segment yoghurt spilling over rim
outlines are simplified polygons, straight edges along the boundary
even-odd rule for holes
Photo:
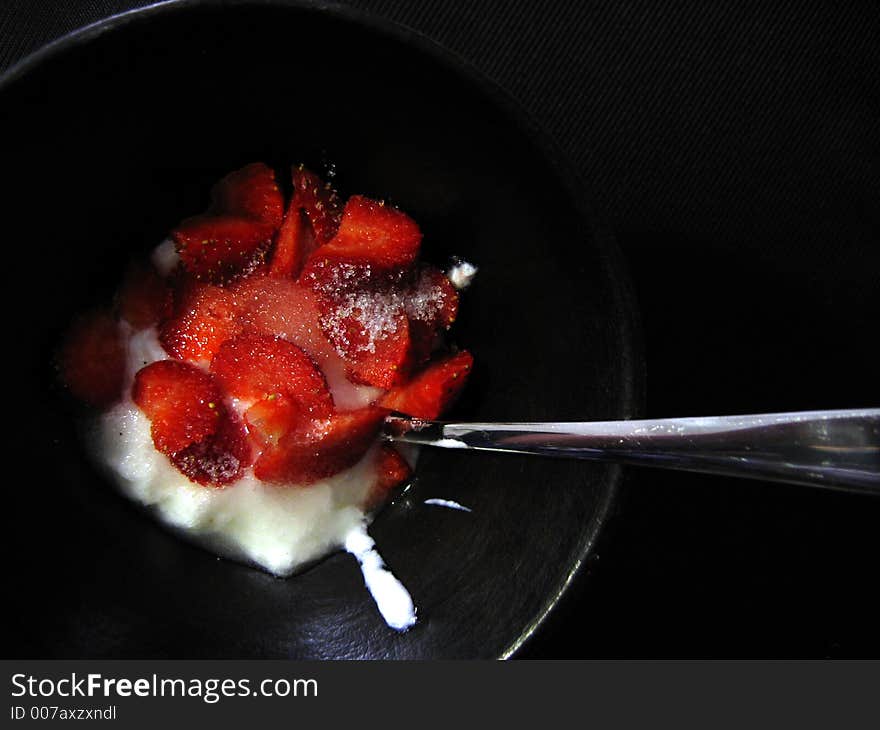
[[[373,512],[412,475],[416,453],[402,453],[379,439],[380,424],[390,410],[426,419],[436,419],[462,391],[474,361],[469,352],[451,347],[447,334],[458,313],[459,291],[469,286],[477,268],[458,259],[447,273],[420,261],[421,229],[405,212],[356,194],[344,201],[332,188],[302,166],[292,168],[292,194],[285,199],[269,166],[256,162],[226,176],[212,188],[209,209],[180,223],[147,261],[131,266],[111,306],[84,314],[73,323],[59,354],[59,373],[72,394],[91,409],[90,447],[125,495],[146,506],[161,521],[217,553],[285,577],[331,552],[342,548],[356,556],[381,613],[390,627],[404,631],[416,622],[412,599],[384,564],[366,530]]]

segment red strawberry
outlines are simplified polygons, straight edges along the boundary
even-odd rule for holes
[[[383,503],[388,497],[391,491],[408,481],[412,475],[412,469],[406,460],[391,445],[383,444],[380,448],[378,459],[378,479],[370,493],[367,504],[367,509],[374,509]]]
[[[421,269],[415,281],[406,294],[406,311],[410,321],[410,334],[412,342],[411,361],[414,366],[419,366],[425,362],[440,340],[439,333],[449,328],[456,319],[458,308],[459,294],[444,273],[434,267],[426,266]]]
[[[349,376],[353,381],[387,389],[399,382],[406,375],[410,348],[409,326],[402,299],[392,291],[378,291],[358,290],[333,303],[322,301],[321,329],[347,364]]]
[[[219,284],[225,283],[249,274],[256,270],[263,262],[271,244],[275,229],[273,225],[250,219],[226,214],[228,215],[203,215],[185,219],[171,234],[185,269],[198,279]]]
[[[349,378],[355,382],[388,389],[401,382],[408,374],[410,355],[410,344],[409,325],[405,316],[398,315],[392,326],[381,331],[371,344],[374,349],[362,349],[351,352],[345,357]]]
[[[323,245],[335,236],[339,227],[343,211],[342,203],[329,183],[325,183],[316,175],[301,165],[292,170],[293,193],[292,202],[305,213],[315,237],[318,246]]]
[[[292,201],[286,213],[282,224],[277,236],[269,267],[269,273],[275,276],[285,278],[294,278],[298,275],[304,260],[315,247],[315,238],[303,211]]]
[[[193,365],[173,360],[153,362],[137,372],[132,390],[132,398],[151,421],[151,432],[156,449],[166,454],[173,454],[216,433],[220,423],[226,414],[221,391],[211,376]]]
[[[250,334],[243,334],[224,343],[213,357],[211,371],[225,391],[235,397],[247,400],[257,400],[281,396],[294,400],[308,418],[326,418],[333,412],[333,401],[323,374],[308,355],[292,343],[273,336]]]
[[[282,395],[277,395],[258,401],[245,412],[244,419],[249,431],[261,448],[277,444],[286,433],[306,426],[311,423],[308,416],[293,398]]]
[[[341,204],[335,192],[328,184],[324,184],[315,174],[301,166],[292,170],[293,194],[276,241],[275,248],[270,265],[272,275],[297,278],[304,263],[315,249],[333,237],[337,231],[342,212]]]
[[[160,339],[166,351],[176,358],[193,362],[209,362],[222,343],[240,332],[243,327],[238,320],[240,306],[234,293],[218,286],[196,282],[184,287],[179,293],[175,316],[164,324],[160,331]]]
[[[216,432],[206,438],[170,455],[171,462],[190,480],[205,486],[222,486],[235,481],[241,476],[244,468],[252,462],[250,447],[247,441],[243,427],[237,417],[230,412],[226,412],[220,417]]]
[[[241,309],[240,319],[243,325],[260,333],[278,336],[297,345],[318,362],[323,362],[328,358],[336,357],[335,351],[322,332],[319,325],[320,310],[316,295],[310,290],[288,279],[259,276],[253,276],[232,285],[231,289]]]
[[[149,265],[135,265],[129,268],[118,296],[118,304],[120,316],[137,330],[156,325],[171,315],[172,308],[172,292],[166,281],[162,279],[153,267]]]
[[[60,352],[59,363],[61,378],[75,397],[87,404],[96,407],[103,407],[111,404],[121,397],[125,376],[126,356],[117,321],[109,312],[97,311],[81,317],[71,326]]]
[[[461,351],[456,354],[434,361],[408,382],[389,391],[378,403],[381,407],[400,412],[422,419],[436,419],[457,396],[464,386],[472,368],[473,358],[469,352]]]
[[[409,479],[412,474],[412,469],[408,463],[393,446],[385,444],[380,448],[378,468],[379,475],[378,486],[382,491],[387,492],[399,486]]]
[[[276,183],[274,172],[263,163],[253,163],[227,175],[212,188],[212,212],[219,214],[226,214],[255,220],[270,225],[276,230],[281,224],[284,207],[283,198]]]
[[[317,251],[306,265],[307,271],[315,259],[346,260],[366,263],[381,269],[397,269],[406,268],[414,262],[419,250],[422,235],[417,224],[404,213],[382,203],[360,196],[352,196],[346,203],[341,221],[336,235]]]
[[[379,431],[384,415],[384,410],[370,406],[364,409],[336,414],[324,421],[314,421],[311,429],[292,431],[283,436],[276,446],[267,448],[255,463],[254,472],[257,478],[272,483],[308,484],[331,476],[352,466],[360,460],[372,444]]]

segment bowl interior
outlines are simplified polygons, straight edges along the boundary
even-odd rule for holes
[[[414,596],[421,622],[405,635],[388,630],[376,611],[353,558],[339,553],[293,579],[279,580],[185,544],[118,496],[84,457],[64,394],[54,381],[51,352],[74,312],[108,300],[128,259],[154,248],[179,219],[203,210],[212,181],[247,162],[263,160],[282,172],[292,163],[335,166],[338,189],[387,199],[412,215],[424,228],[424,259],[443,265],[455,253],[479,265],[477,281],[464,297],[454,339],[476,355],[476,373],[452,417],[479,420],[577,420],[624,417],[632,410],[631,314],[621,273],[568,182],[531,128],[488,86],[419,39],[342,12],[249,3],[231,6],[168,6],[123,17],[66,41],[12,74],[1,87],[8,187],[6,210],[12,265],[6,284],[15,316],[17,448],[29,468],[13,499],[17,516],[12,600],[19,620],[10,654],[37,657],[389,657],[426,658],[498,657],[510,651],[551,606],[602,526],[620,474],[614,467],[510,456],[423,451],[414,485],[381,513],[370,529],[386,561]],[[473,509],[469,514],[423,504],[431,496],[455,500]]]

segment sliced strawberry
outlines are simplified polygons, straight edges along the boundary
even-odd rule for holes
[[[331,240],[336,235],[343,213],[343,205],[337,194],[330,184],[324,182],[316,175],[301,165],[294,168],[292,172],[293,191],[292,202],[304,212],[314,233],[317,247]]]
[[[310,424],[310,420],[295,399],[282,395],[277,395],[258,401],[245,412],[244,419],[250,433],[260,447],[275,446],[285,434]]]
[[[244,400],[259,400],[271,397],[284,396],[294,400],[309,418],[326,418],[333,410],[333,402],[324,376],[310,357],[294,344],[277,337],[254,334],[244,334],[225,342],[219,349],[211,362],[211,371],[228,394]]]
[[[403,212],[379,202],[360,196],[352,196],[345,205],[344,212],[336,235],[313,254],[312,259],[328,258],[334,260],[346,260],[363,262],[382,269],[397,269],[409,267],[415,260],[418,253],[422,237],[418,225]]]
[[[201,215],[184,220],[172,233],[181,261],[188,272],[200,280],[222,284],[250,274],[262,264],[271,245],[275,230],[273,225],[242,217],[228,215]]]
[[[303,261],[316,246],[314,234],[302,210],[292,202],[286,213],[282,224],[277,236],[269,267],[269,273],[274,276],[285,278],[296,278],[302,266]]]
[[[420,321],[435,329],[448,329],[454,322],[458,313],[459,295],[443,271],[431,266],[422,266],[414,282],[406,293],[406,309],[409,319]]]
[[[170,455],[171,462],[186,476],[192,481],[205,486],[220,487],[235,481],[241,476],[245,467],[249,466],[252,460],[250,448],[242,425],[237,416],[226,411],[220,418],[215,432],[204,439]]]
[[[270,273],[276,276],[297,278],[304,263],[316,249],[334,236],[338,228],[342,212],[341,202],[333,189],[312,172],[301,166],[292,171],[293,193],[277,238],[270,265]]]
[[[360,349],[345,358],[350,379],[358,383],[375,386],[386,390],[403,381],[409,373],[410,351],[409,325],[405,316],[400,315],[392,327],[382,331],[372,342],[373,349]]]
[[[129,268],[118,296],[118,304],[120,316],[137,330],[157,325],[171,315],[173,303],[172,291],[168,284],[150,264],[145,265],[134,265]]]
[[[413,472],[409,464],[394,447],[384,444],[380,449],[378,465],[378,488],[384,492],[388,492],[401,485],[409,479]]]
[[[125,374],[126,355],[118,323],[109,312],[98,311],[83,316],[74,322],[67,335],[59,356],[59,365],[61,377],[74,396],[88,405],[102,408],[121,398]]]
[[[322,332],[319,325],[320,311],[317,297],[311,290],[288,279],[262,276],[253,276],[232,285],[231,289],[241,309],[241,322],[246,328],[285,339],[300,347],[315,360],[322,363],[329,357],[336,357],[334,349]]]
[[[339,354],[347,363],[349,376],[353,381],[387,389],[398,383],[407,373],[410,350],[409,326],[402,299],[392,291],[358,291],[333,304],[323,302],[322,329]]]
[[[258,459],[254,467],[256,478],[272,483],[305,485],[331,476],[352,466],[360,460],[372,444],[380,428],[385,412],[373,406],[358,410],[336,414],[324,421],[315,421],[311,429],[293,431],[285,435],[276,446],[267,448]]]
[[[390,269],[377,268],[366,261],[331,255],[325,255],[323,247],[316,255],[312,256],[298,279],[298,283],[313,290],[321,299],[333,303],[356,291],[389,291],[406,287],[411,274],[409,270],[404,268]]]
[[[408,382],[389,391],[378,403],[381,407],[400,412],[419,418],[428,419],[437,418],[458,395],[464,386],[472,368],[473,358],[469,352],[461,351],[457,353],[435,361]]]
[[[273,170],[263,163],[252,163],[227,175],[212,188],[212,212],[252,219],[270,225],[276,230],[281,224],[284,207],[284,201],[275,179]]]
[[[379,450],[377,467],[378,473],[377,482],[371,490],[366,505],[368,510],[375,509],[385,501],[393,490],[407,482],[412,476],[412,468],[396,449],[384,443]]]
[[[227,416],[220,389],[209,374],[192,365],[174,360],[166,360],[153,363],[143,368],[136,374],[131,397],[150,420],[152,438],[157,449],[166,454],[173,454],[202,441],[216,433],[223,418]]]
[[[427,361],[431,353],[441,342],[440,333],[449,328],[456,319],[458,308],[459,294],[444,273],[433,267],[425,266],[421,270],[406,294],[405,303],[407,315],[410,321],[411,353],[411,364],[416,367]]]
[[[174,357],[192,362],[209,362],[222,343],[240,332],[243,326],[238,319],[240,307],[237,297],[233,292],[218,286],[196,282],[184,287],[179,293],[175,316],[164,324],[160,331],[160,340],[166,351]]]

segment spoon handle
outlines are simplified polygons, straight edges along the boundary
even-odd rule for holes
[[[388,439],[441,447],[510,452],[613,462],[760,479],[880,495],[880,409],[856,409],[731,416],[592,422],[506,423],[449,423],[412,419],[395,414],[386,419],[385,435]]]

